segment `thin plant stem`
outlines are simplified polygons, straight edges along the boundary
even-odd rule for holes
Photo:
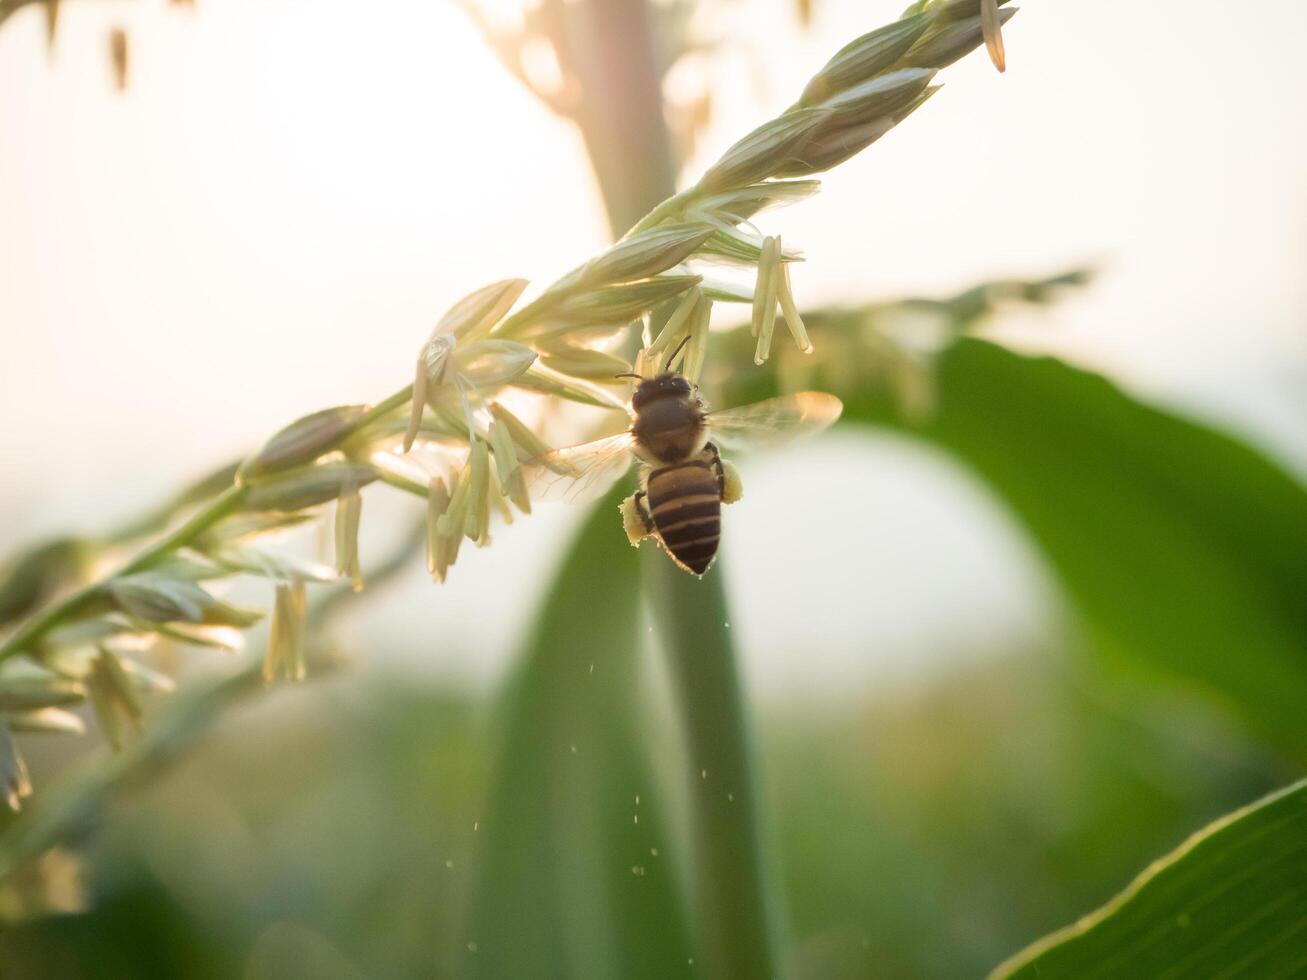
[[[642,561],[644,584],[656,630],[676,680],[674,688],[693,776],[688,780],[693,828],[692,889],[705,976],[750,980],[773,980],[780,975],[777,955],[784,929],[766,861],[747,717],[729,629],[721,569],[700,580],[689,577],[649,545]],[[620,67],[623,77],[593,76],[578,71],[585,100],[611,101],[626,96],[634,104],[591,107],[578,116],[594,161],[614,238],[629,228],[649,227],[686,206],[694,189],[675,194],[670,141],[658,95],[658,111],[640,111],[640,99],[660,90],[653,58],[646,0],[591,0],[590,7],[607,9],[602,21],[609,30],[589,32],[584,44],[609,51],[602,64]],[[624,118],[624,125],[589,128],[587,120]],[[613,157],[630,163],[616,170],[602,164]],[[628,147],[603,149],[604,141],[626,141]]]
[[[244,486],[231,486],[171,533],[140,553],[114,575],[128,575],[144,570],[161,558],[189,544],[220,520],[239,509],[247,491]],[[0,662],[28,649],[53,629],[82,612],[100,597],[106,580],[100,580],[79,589],[25,622],[13,635],[0,646]]]
[[[760,796],[746,704],[729,627],[729,615],[720,571],[696,580],[673,566],[664,555],[649,547],[642,567],[656,637],[667,659],[686,743],[693,839],[690,858],[705,977],[729,977],[744,980],[771,980],[779,976],[785,931],[780,900],[767,862]]]
[[[118,576],[129,575],[143,570],[167,555],[190,544],[219,521],[241,508],[248,488],[234,483],[172,532],[139,553],[113,575]],[[28,620],[0,646],[0,662],[28,649],[53,629],[82,613],[100,597],[107,578],[78,589]],[[412,386],[408,385],[372,407],[357,420],[336,442],[343,443],[349,436],[407,403],[412,396]]]

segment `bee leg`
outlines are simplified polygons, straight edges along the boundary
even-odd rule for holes
[[[653,534],[655,527],[648,503],[647,493],[644,489],[640,489],[633,496],[633,502],[647,534]]]
[[[709,453],[711,461],[718,478],[718,484],[723,504],[730,504],[739,500],[742,496],[742,482],[736,469],[729,461],[723,460],[717,447],[711,442],[704,447]]]
[[[637,547],[643,539],[651,535],[654,530],[653,521],[648,509],[646,492],[642,489],[625,499],[620,506],[624,530],[632,546]]]

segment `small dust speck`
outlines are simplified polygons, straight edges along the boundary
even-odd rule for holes
[[[653,858],[658,856],[658,849],[655,847],[650,849],[650,854]]]
[[[637,793],[634,797],[634,801],[636,806],[640,806],[640,797]]]
[[[728,622],[724,622],[724,628],[728,629],[731,628],[731,624]]]
[[[634,813],[633,817],[633,821],[634,825],[639,823],[639,815]]]
[[[475,821],[473,825],[473,828],[474,832],[479,831],[479,821]]]
[[[638,865],[633,865],[631,869],[632,874],[636,876],[645,876],[645,870],[644,866]]]
[[[444,863],[447,869],[454,869],[454,861],[451,859],[446,859]]]
[[[467,942],[467,948],[470,953],[476,953],[478,950],[477,942]]]
[[[593,674],[595,669],[595,665],[592,661],[589,665],[589,674]]]
[[[708,777],[708,773],[706,769],[702,769],[701,772],[701,779],[706,780]]]
[[[578,750],[577,751],[577,746],[573,744],[573,745],[570,746],[570,751],[572,754],[576,754]]]
[[[733,793],[728,793],[727,796],[728,802],[734,802],[735,798]]]

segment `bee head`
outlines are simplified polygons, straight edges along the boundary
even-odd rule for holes
[[[669,398],[684,398],[693,394],[693,387],[689,380],[682,375],[672,372],[665,372],[654,377],[641,380],[637,386],[632,398],[632,408],[637,411],[657,400]]]

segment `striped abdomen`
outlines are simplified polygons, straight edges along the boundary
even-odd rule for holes
[[[705,453],[684,462],[663,466],[650,472],[646,480],[647,502],[656,533],[667,551],[680,566],[695,574],[703,574],[716,556],[720,535],[721,488],[716,470]]]

